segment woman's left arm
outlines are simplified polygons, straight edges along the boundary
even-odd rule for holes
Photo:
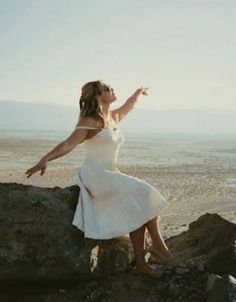
[[[147,95],[147,92],[146,92],[148,88],[144,88],[142,87],[138,89],[125,101],[125,102],[123,105],[118,108],[111,111],[110,112],[112,116],[113,119],[118,123],[133,109],[136,102],[137,102],[138,98],[141,94],[146,95]]]

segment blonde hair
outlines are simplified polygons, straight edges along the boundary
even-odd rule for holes
[[[82,86],[82,90],[81,95],[79,101],[80,112],[78,120],[76,126],[78,125],[81,118],[84,117],[88,116],[93,117],[97,120],[99,116],[103,119],[104,125],[106,125],[106,121],[105,117],[100,108],[99,103],[95,96],[97,95],[101,95],[101,94],[107,86],[102,80],[97,80],[99,81],[94,81],[88,82]]]

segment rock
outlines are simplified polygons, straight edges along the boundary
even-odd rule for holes
[[[169,285],[169,290],[173,295],[178,296],[180,295],[180,291],[181,293],[179,286],[180,288],[179,284],[173,283],[175,282],[170,282]]]
[[[227,247],[213,255],[209,257],[207,264],[207,270],[216,274],[223,275],[231,275],[235,277],[236,279],[236,244],[233,245],[228,247]]]
[[[100,302],[103,297],[104,299],[103,295],[104,293],[103,289],[99,288],[96,289],[89,295],[90,299],[89,301],[94,302]]]
[[[86,285],[87,288],[89,288],[93,289],[98,287],[98,282],[95,280],[88,282]]]
[[[217,280],[216,281],[214,286],[210,292],[207,298],[206,302],[235,302],[236,300],[236,280],[233,276],[229,275],[226,275],[221,278]]]
[[[204,272],[206,268],[204,264],[202,263],[198,263],[198,265],[197,266],[199,271]]]
[[[180,275],[182,275],[188,272],[189,272],[190,269],[185,265],[186,266],[179,266],[175,268],[175,272]]]
[[[206,259],[212,255],[214,255],[225,248],[233,245],[236,239],[236,225],[226,220],[217,214],[212,214],[206,213],[198,218],[197,220],[189,224],[189,229],[181,234],[166,239],[166,243],[169,248],[174,255],[181,261],[187,262],[191,259],[196,258],[196,263],[199,257],[206,256]]]
[[[214,274],[210,274],[208,277],[206,289],[207,292],[210,292],[214,286],[214,285],[216,281],[216,280],[221,279],[221,276]]]
[[[0,278],[2,281],[13,280],[19,280],[29,282],[35,281],[45,283],[49,280],[64,280],[69,281],[108,275],[114,273],[128,270],[130,263],[134,260],[133,249],[130,241],[126,236],[107,240],[95,240],[84,237],[84,233],[71,224],[79,195],[79,187],[75,186],[64,188],[57,187],[51,188],[43,188],[13,183],[2,183],[0,186],[0,223],[1,227],[0,248]]]
[[[96,301],[107,302],[119,300],[126,302],[136,301],[149,302],[159,301],[164,302],[170,301],[179,302],[199,302],[206,301],[207,296],[206,287],[208,276],[207,268],[210,263],[230,247],[236,238],[235,225],[215,214],[205,214],[189,225],[189,230],[165,240],[173,255],[179,255],[181,265],[163,265],[156,263],[156,267],[163,272],[161,277],[157,279],[147,275],[132,274],[132,267],[135,263],[132,245],[130,239],[124,236],[108,240],[95,240],[84,237],[84,233],[71,224],[79,195],[79,188],[75,186],[64,188],[57,187],[51,188],[41,188],[14,183],[8,184],[0,184],[0,222],[1,226],[0,249],[0,280],[1,284],[0,301],[38,302],[45,301],[69,302],[76,301]],[[226,256],[220,258],[222,262],[226,261]],[[21,300],[16,298],[21,296]]]

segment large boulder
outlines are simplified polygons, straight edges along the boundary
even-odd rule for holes
[[[63,188],[58,187],[50,188],[44,188],[14,183],[0,183],[0,223],[1,227],[0,244],[0,279],[3,280],[59,280],[75,280],[102,276],[126,270],[134,259],[133,249],[130,240],[126,236],[107,240],[97,240],[84,238],[84,233],[71,224],[79,195],[79,186],[74,186]]]
[[[178,258],[180,260],[187,262],[193,258],[197,258],[204,257],[205,261],[207,261],[212,257],[225,249],[234,245],[236,238],[236,225],[223,218],[217,214],[212,214],[206,213],[198,218],[197,220],[189,224],[188,230],[176,236],[171,237],[166,240],[167,245],[171,250]]]

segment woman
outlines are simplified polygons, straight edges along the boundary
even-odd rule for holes
[[[158,257],[160,262],[167,262],[172,256],[160,233],[157,219],[161,209],[169,204],[155,187],[143,180],[121,172],[117,166],[117,158],[119,149],[125,138],[117,125],[133,108],[140,95],[147,95],[147,88],[140,87],[123,105],[116,109],[109,111],[109,105],[117,99],[113,89],[100,80],[86,83],[82,88],[82,93],[80,99],[80,113],[78,122],[72,134],[47,154],[34,166],[26,171],[27,178],[39,170],[42,176],[47,168],[47,163],[68,153],[79,144],[84,144],[87,156],[75,178],[75,182],[80,188],[80,194],[72,224],[84,232],[85,237],[95,239],[109,239],[129,233],[134,250],[136,262],[136,272],[159,277],[161,273],[145,262],[145,251],[149,251]],[[144,250],[144,236],[146,227],[152,240],[152,244],[148,249]]]

